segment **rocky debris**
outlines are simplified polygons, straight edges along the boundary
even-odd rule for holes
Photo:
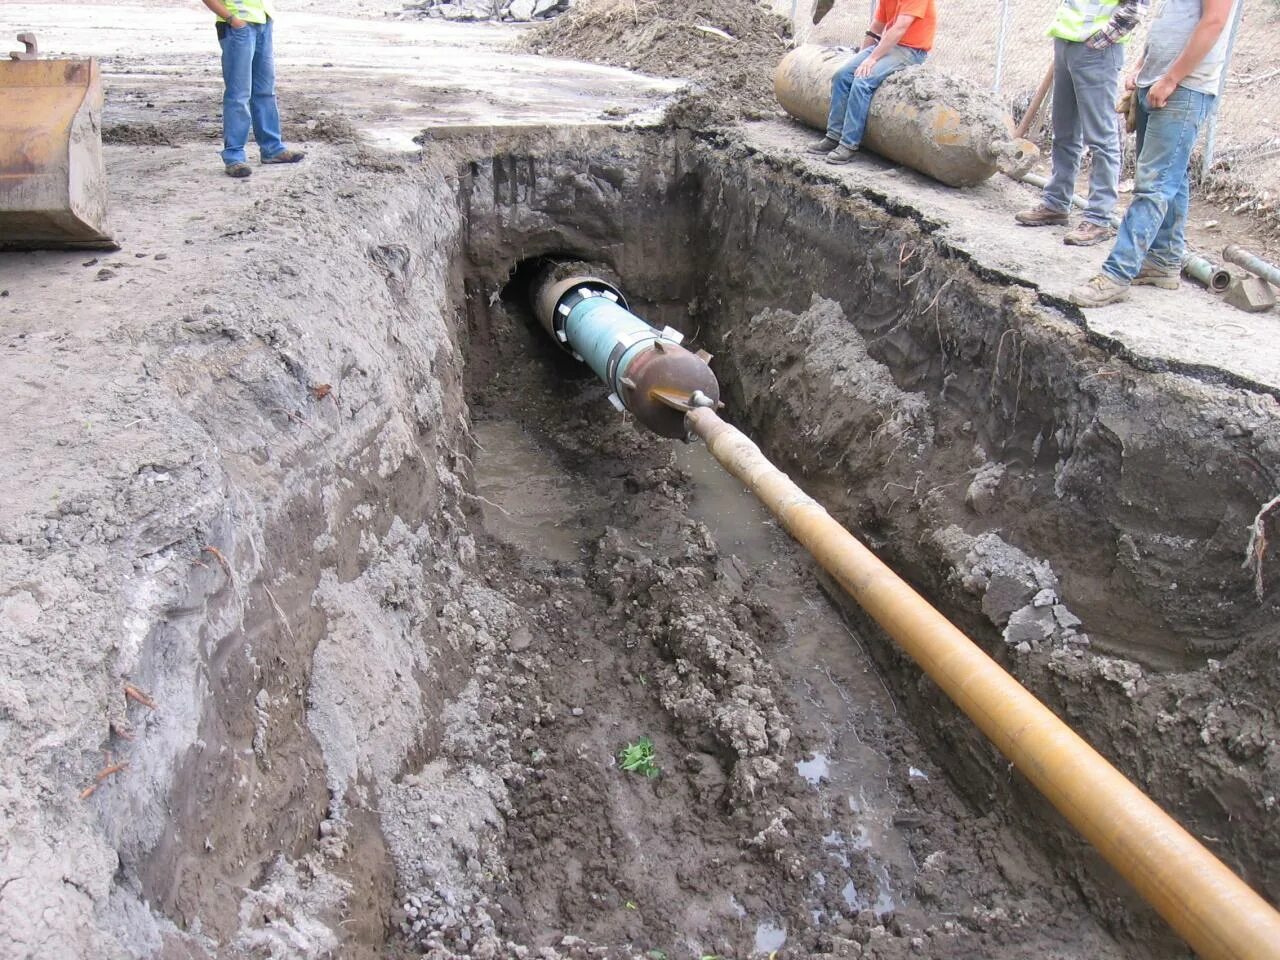
[[[265,882],[246,890],[240,905],[240,930],[233,945],[238,956],[276,958],[308,957],[331,958],[341,956],[340,942],[334,931],[351,890],[351,885],[328,871],[320,854],[310,854],[295,863],[280,857],[273,863]]]
[[[985,462],[976,472],[974,477],[966,491],[965,503],[979,515],[988,515],[999,505],[996,496],[1000,484],[1006,472],[1005,464],[993,462]]]
[[[933,539],[953,565],[952,577],[966,592],[981,598],[982,611],[993,625],[1002,629],[1005,642],[1024,653],[1046,646],[1089,646],[1089,636],[1077,629],[1083,622],[1061,601],[1059,580],[1047,562],[1033,559],[992,531],[973,537],[953,525],[936,532]],[[1000,468],[978,473],[997,483],[1004,471]]]
[[[529,22],[549,19],[569,10],[574,0],[425,0],[425,2],[407,5],[403,16],[422,16],[460,22],[496,21]]]
[[[785,769],[781,761],[792,735],[774,692],[779,682],[775,672],[763,657],[757,637],[768,628],[742,600],[742,583],[708,576],[707,569],[718,552],[708,530],[700,523],[686,520],[685,558],[652,557],[633,547],[619,531],[609,530],[598,544],[596,567],[598,582],[618,602],[629,599],[636,605],[629,644],[649,641],[665,660],[656,670],[659,702],[683,730],[687,741],[695,745],[707,733],[733,758],[731,793],[735,804],[750,804]]]

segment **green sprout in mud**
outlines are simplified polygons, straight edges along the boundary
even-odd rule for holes
[[[651,739],[646,736],[624,746],[618,755],[618,762],[621,769],[627,772],[637,773],[651,779],[660,776],[660,770],[657,765],[654,745]]]

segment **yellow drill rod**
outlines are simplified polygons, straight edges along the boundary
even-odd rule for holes
[[[753,442],[705,406],[688,412],[687,426],[704,440],[713,456],[753,491],[786,528],[978,726],[999,749],[1205,960],[1280,960],[1280,914],[864,546],[767,459]]]

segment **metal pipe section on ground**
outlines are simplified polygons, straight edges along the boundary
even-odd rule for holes
[[[1183,257],[1182,273],[1186,276],[1197,281],[1215,293],[1221,293],[1227,290],[1232,280],[1230,271],[1194,253],[1188,253]]]
[[[909,67],[888,78],[873,97],[862,147],[953,187],[973,186],[986,181],[1001,168],[1013,174],[1027,171],[1039,155],[1035,145],[1014,135],[1012,121],[981,91],[967,88],[926,66]],[[826,130],[834,74],[855,55],[853,50],[808,44],[797,47],[784,56],[775,73],[775,93],[780,105],[792,116],[815,129]]]
[[[1189,252],[1183,257],[1182,274],[1200,283],[1215,293],[1224,293],[1230,285],[1232,278],[1230,271],[1197,254]],[[1014,179],[1042,190],[1048,185],[1048,178],[1040,174],[1026,173]],[[1082,210],[1087,208],[1088,202],[1085,198],[1073,193],[1071,198],[1074,206]],[[1122,221],[1122,216],[1113,214],[1109,219],[1112,227],[1118,229]]]
[[[611,390],[610,401],[620,410],[630,411],[644,426],[665,437],[684,440],[688,435],[682,419],[694,394],[712,403],[719,403],[719,385],[708,365],[711,356],[703,352],[693,353],[682,346],[683,335],[669,327],[658,329],[630,311],[619,289],[601,278],[578,272],[585,265],[547,263],[533,284],[533,307],[540,324],[565,351],[587,364]]]
[[[1280,914],[875,556],[763,455],[757,446],[708,407],[695,406],[686,417],[687,426],[705,441],[714,457],[758,496],[785,527],[950,697],[1017,768],[1205,960],[1280,960]]]
[[[1011,175],[1012,178],[1042,190],[1048,186],[1049,178],[1043,175],[1026,172],[1019,175]],[[1088,209],[1088,200],[1073,192],[1071,197],[1072,205],[1081,210]],[[1122,217],[1113,213],[1108,219],[1113,228],[1118,228],[1121,222]]]
[[[1280,289],[1280,268],[1253,254],[1241,247],[1233,244],[1223,248],[1223,258],[1242,267]]]

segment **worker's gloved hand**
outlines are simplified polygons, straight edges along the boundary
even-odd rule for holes
[[[1137,94],[1135,89],[1129,89],[1116,104],[1116,112],[1125,117],[1126,129],[1129,133],[1135,132],[1137,128]]]

